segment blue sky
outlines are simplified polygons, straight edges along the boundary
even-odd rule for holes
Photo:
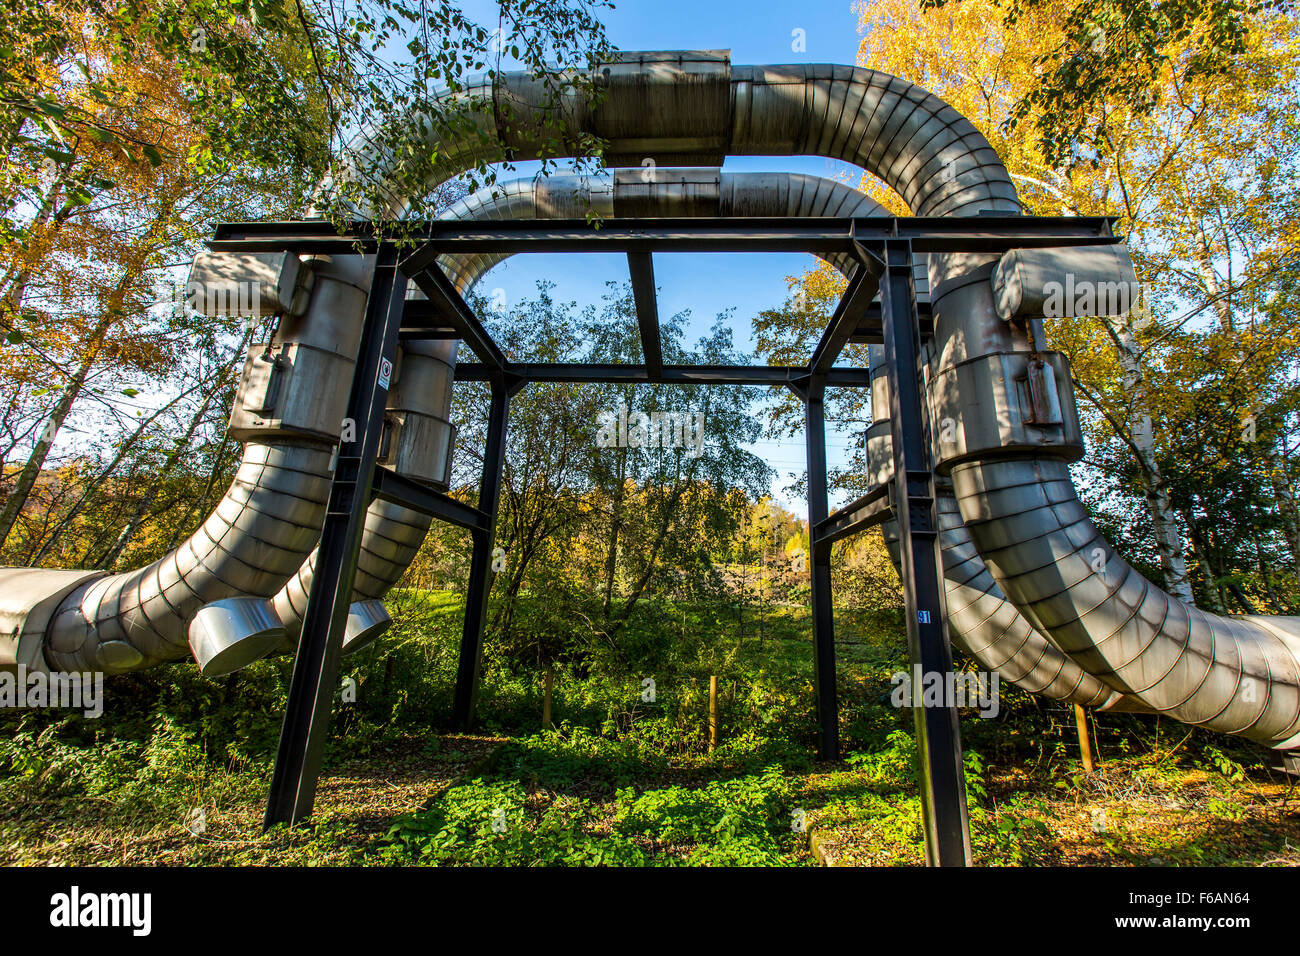
[[[609,36],[618,48],[625,51],[712,49],[729,50],[734,64],[767,64],[815,62],[855,63],[860,38],[850,0],[796,3],[759,0],[708,2],[673,0],[625,0],[601,14]],[[655,266],[662,317],[690,310],[689,336],[692,340],[710,327],[718,313],[734,308],[732,322],[738,348],[751,348],[750,319],[761,310],[779,305],[787,295],[786,276],[800,274],[816,262],[811,256],[795,255],[656,255]],[[508,304],[533,296],[539,279],[554,282],[557,302],[576,301],[579,306],[599,303],[608,280],[627,280],[626,261],[621,255],[519,255],[493,269],[480,283],[480,291],[503,290]],[[862,171],[849,164],[818,157],[737,157],[726,160],[725,171],[795,171],[857,183]],[[804,469],[803,435],[775,441],[762,441],[751,449],[778,470],[772,492],[786,505],[802,515],[806,505],[779,490]],[[827,432],[828,456],[832,468],[842,462],[850,435]],[[467,11],[486,25],[495,19],[494,4],[469,3]],[[536,164],[520,164],[502,179],[534,175]],[[802,30],[803,51],[795,51],[795,30]]]

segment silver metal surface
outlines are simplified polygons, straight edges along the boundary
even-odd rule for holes
[[[939,474],[948,474],[957,462],[1021,455],[1049,455],[1073,462],[1084,457],[1083,439],[1067,361],[1060,352],[993,352],[946,367],[932,376],[927,392],[931,419],[932,459]],[[1052,400],[1048,421],[1036,421],[1031,376],[1037,367],[1037,379],[1049,389]]]
[[[339,435],[347,393],[334,382],[317,382],[310,397],[323,432],[332,432],[332,438],[313,438],[294,429],[270,426],[258,430],[258,441],[247,443],[231,486],[203,525],[171,553],[143,569],[84,581],[63,597],[44,634],[44,658],[56,670],[103,670],[113,674],[183,657],[191,651],[187,639],[190,622],[203,606],[230,597],[272,597],[301,564],[318,539],[330,482],[331,441]],[[273,345],[297,345],[342,356],[351,355],[343,381],[349,380],[372,263],[367,256],[316,257],[311,267],[316,276],[306,314],[280,321]],[[305,401],[308,389],[297,385]]]
[[[976,215],[983,211],[1019,212],[1015,188],[995,151],[971,123],[936,96],[909,82],[875,70],[828,64],[735,66],[724,51],[625,52],[595,68],[602,98],[594,105],[577,92],[558,105],[572,138],[584,133],[604,136],[614,143],[607,164],[617,166],[719,165],[722,155],[821,155],[855,163],[893,187],[916,216]],[[440,109],[458,111],[466,127],[453,137],[439,117],[416,113],[402,120],[404,127],[421,132],[438,154],[426,186],[449,179],[480,162],[538,159],[541,146],[555,147],[535,133],[556,119],[545,82],[520,71],[474,77],[455,91],[438,94]],[[388,214],[398,214],[407,206],[403,164],[394,158],[394,146],[404,138],[388,130],[369,130],[350,142],[342,179],[374,183]],[[357,209],[363,217],[379,210]]]
[[[261,598],[237,597],[215,601],[198,610],[189,626],[188,642],[201,673],[208,677],[224,676],[244,667],[265,656],[285,641],[284,627],[267,600]]]
[[[193,260],[186,287],[187,302],[202,315],[262,317],[279,313],[300,317],[306,311],[314,278],[310,260],[303,262],[295,253],[240,253],[202,251]]]
[[[1101,709],[1115,708],[1124,697],[1093,677],[1039,634],[1001,592],[972,543],[959,512],[949,482],[936,480],[936,515],[939,545],[942,553],[950,641],[984,668],[1028,691],[1053,699]],[[873,485],[891,482],[894,468],[891,447],[888,380],[884,373],[884,349],[878,345],[868,347],[872,381],[872,425],[868,431],[868,468]],[[898,523],[891,518],[882,524],[883,536],[896,570],[900,562]]]
[[[352,603],[349,610],[342,650],[343,655],[353,654],[365,648],[385,632],[392,625],[392,620],[382,602],[374,599]]]
[[[1076,495],[1065,460],[1022,451],[1008,458],[1001,452],[982,461],[958,464],[951,472],[958,506],[973,543],[1003,593],[1038,631],[1094,677],[1152,710],[1188,723],[1242,736],[1277,747],[1295,747],[1300,740],[1300,665],[1294,642],[1251,618],[1212,615],[1173,599],[1129,566],[1098,532]],[[959,363],[1002,351],[1028,351],[1025,332],[997,315],[990,276],[998,262],[997,257],[953,257],[936,287],[934,310],[938,376]],[[1075,264],[1065,255],[1055,257],[1055,279],[1064,282]],[[1049,282],[1051,274],[1039,269],[1035,282]],[[944,257],[934,256],[930,268],[944,267]]]
[[[991,277],[995,307],[1000,318],[1007,320],[1018,317],[1052,318],[1126,314],[1137,302],[1137,278],[1126,246],[1121,244],[1062,248],[1018,249],[1004,253]]]
[[[1181,721],[1247,737],[1267,744],[1293,746],[1300,729],[1300,670],[1293,647],[1274,630],[1248,618],[1213,615],[1177,601],[1133,570],[1098,532],[1078,500],[1065,463],[1047,458],[958,465],[952,476],[962,516],[982,557],[1004,592],[1042,633],[1091,673],[1115,689]]]
[[[65,597],[79,586],[104,575],[104,571],[56,570],[33,568],[0,568],[0,671],[15,671],[18,665],[24,665],[28,671],[38,671],[46,669],[43,651],[46,630],[51,618]]]
[[[416,556],[432,520],[429,516],[403,506],[376,499],[369,506],[353,589],[354,601],[381,599],[400,579]],[[288,640],[282,649],[288,651],[295,650],[317,556],[315,550],[272,600],[277,614],[284,623]]]

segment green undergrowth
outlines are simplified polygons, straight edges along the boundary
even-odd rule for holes
[[[779,605],[746,614],[741,631],[730,607],[649,601],[620,637],[625,660],[589,653],[554,660],[553,727],[541,728],[541,667],[491,641],[486,650],[477,738],[448,735],[462,606],[455,594],[411,591],[390,597],[396,624],[380,642],[344,663],[316,821],[310,829],[261,835],[260,820],[291,669],[288,659],[262,661],[230,679],[207,681],[186,664],[108,679],[103,719],[46,711],[0,712],[0,859],[9,862],[104,862],[337,864],[703,866],[707,865],[922,864],[924,847],[911,713],[890,706],[891,674],[905,667],[901,620],[893,611],[837,610],[841,762],[817,762],[807,609]],[[1300,798],[1258,747],[1154,718],[1106,713],[1095,718],[1096,773],[1082,773],[1072,711],[1003,686],[996,717],[961,711],[973,859],[985,865],[1298,863]],[[708,676],[718,676],[719,744],[709,747]],[[207,821],[207,833],[191,833],[195,814]]]

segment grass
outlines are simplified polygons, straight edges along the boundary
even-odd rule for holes
[[[380,645],[347,665],[358,700],[339,706],[311,826],[261,833],[261,814],[288,673],[287,662],[262,662],[226,684],[204,681],[187,665],[110,681],[109,711],[102,722],[48,713],[4,713],[0,723],[0,864],[311,865],[920,865],[924,860],[910,715],[889,707],[889,675],[901,666],[897,614],[839,611],[839,678],[846,760],[828,764],[812,760],[811,684],[806,611],[770,607],[759,632],[750,616],[744,641],[734,640],[724,608],[652,606],[627,643],[651,649],[639,664],[585,670],[571,660],[557,664],[556,728],[538,728],[541,705],[536,672],[490,646],[480,709],[484,732],[469,736],[429,730],[449,709],[459,608],[453,596],[411,592],[393,602],[399,623]],[[1144,717],[1102,714],[1097,718],[1099,770],[1080,771],[1071,712],[1004,688],[1001,713],[990,721],[962,712],[974,860],[983,865],[1300,865],[1300,794],[1292,781],[1269,768],[1266,752],[1219,736]],[[708,673],[721,675],[722,743],[708,752],[706,722]],[[645,700],[645,677],[655,679],[655,699]]]

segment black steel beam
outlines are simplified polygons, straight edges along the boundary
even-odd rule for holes
[[[885,521],[893,514],[889,492],[891,487],[886,484],[877,486],[867,493],[832,513],[812,530],[812,540],[829,544]]]
[[[344,423],[351,420],[355,428],[342,427],[345,439],[340,442],[290,686],[263,825],[296,824],[311,814],[338,678],[338,666],[377,457],[383,430],[386,400],[407,283],[397,268],[395,252],[379,256],[371,286]]]
[[[1075,228],[1092,230],[1098,235],[1111,235],[1117,217],[1036,217],[1026,216],[916,217],[875,216],[871,217],[823,217],[818,221],[830,224],[850,222],[858,224],[859,238],[869,237],[914,239],[919,235],[983,235],[1000,230],[1026,234],[1040,234]],[[386,241],[410,244],[456,233],[469,224],[462,220],[437,220],[405,221],[386,232],[376,232],[373,220],[357,220],[338,227],[331,219],[237,221],[217,224],[212,241],[231,241],[291,238],[321,238],[371,242]],[[494,222],[492,226],[522,232],[548,228],[549,223],[563,228],[582,227],[590,229],[614,228],[679,230],[709,222],[745,229],[752,225],[761,228],[810,221],[805,217],[723,217],[704,220],[690,217],[667,217],[655,220],[610,218],[590,222],[585,219],[513,220]]]
[[[422,271],[442,252],[494,251],[499,252],[705,252],[852,252],[851,241],[876,243],[896,239],[910,240],[916,252],[999,252],[1014,248],[1121,242],[1113,233],[1113,219],[1096,217],[979,217],[881,217],[804,219],[797,217],[702,219],[670,218],[651,220],[514,220],[487,224],[448,220],[409,223],[401,233],[378,236],[370,223],[356,223],[342,230],[320,220],[221,224],[208,244],[213,250],[262,252],[286,250],[321,253],[374,253],[379,247],[414,246],[434,240],[439,248],[421,247],[405,265]]]
[[[944,600],[942,560],[937,540],[933,480],[927,453],[918,364],[920,350],[913,283],[912,251],[906,242],[890,242],[885,250],[886,274],[881,285],[886,362],[890,388],[891,439],[894,470],[893,506],[899,522],[901,553],[901,575],[904,587],[909,653],[912,666],[913,703],[927,860],[930,865],[963,866],[972,863],[958,717],[954,701],[946,698],[937,705],[925,704],[920,683],[935,674],[945,688],[953,667]]]
[[[651,382],[660,380],[663,373],[663,361],[652,254],[639,252],[628,252],[627,257],[646,368]]]
[[[399,341],[419,341],[461,339],[460,331],[450,327],[442,328],[428,328],[404,329],[399,332]]]
[[[453,708],[453,721],[457,727],[467,731],[472,727],[477,701],[488,599],[494,576],[493,553],[495,521],[503,474],[511,387],[503,375],[492,380],[492,396],[479,490],[478,511],[485,517],[486,527],[472,532],[473,541]]]
[[[708,366],[666,365],[659,381],[678,384],[699,384],[781,386],[807,378],[809,369],[802,367],[768,366]],[[652,381],[649,371],[644,365],[557,363],[510,363],[509,372],[528,382],[594,383],[635,383]],[[826,374],[827,385],[839,387],[870,387],[869,374],[867,369],[835,368]],[[489,381],[493,376],[493,369],[478,363],[459,363],[455,370],[456,381]]]
[[[858,248],[859,265],[840,299],[828,325],[814,350],[809,367],[810,372],[816,375],[827,373],[838,359],[845,346],[867,316],[871,304],[879,289],[880,277],[884,270],[884,263],[870,251]]]
[[[413,268],[424,268],[442,254],[490,251],[509,254],[556,252],[632,252],[646,254],[653,252],[850,252],[854,220],[811,220],[806,218],[788,217],[777,219],[693,219],[607,220],[591,223],[582,220],[520,220],[485,223],[446,222],[433,225],[430,238],[436,240],[413,254],[408,261]]]
[[[413,268],[425,268],[441,253],[496,252],[682,252],[855,252],[853,242],[877,244],[897,238],[912,241],[917,252],[1001,252],[1012,248],[1116,242],[1109,219],[1081,217],[886,217],[802,219],[795,217],[719,219],[605,220],[593,223],[582,220],[521,220],[481,223],[442,220],[429,224],[428,238],[435,243],[419,250],[408,260]]]
[[[448,329],[453,330],[444,315],[444,307],[440,308],[433,300],[426,298],[408,298],[405,303],[402,325],[404,331]]]
[[[466,529],[481,531],[487,530],[487,518],[481,511],[444,493],[402,476],[385,467],[376,466],[372,491],[373,497],[405,506]]]
[[[830,558],[831,546],[829,542],[811,540],[810,566],[815,686],[819,757],[824,760],[839,760],[838,707]],[[827,470],[825,441],[824,378],[817,374],[809,380],[805,395],[805,407],[809,528],[813,529],[826,520],[828,511]]]
[[[849,338],[850,344],[883,344],[883,323],[880,305],[877,301],[870,304],[862,320]],[[930,302],[917,303],[919,325],[922,343],[933,337],[933,319]]]
[[[411,271],[406,262],[402,264],[402,269],[428,297],[441,320],[440,324],[445,323],[455,328],[481,361],[500,373],[507,364],[506,358],[477,317],[436,262],[432,262],[429,266],[419,271]]]

